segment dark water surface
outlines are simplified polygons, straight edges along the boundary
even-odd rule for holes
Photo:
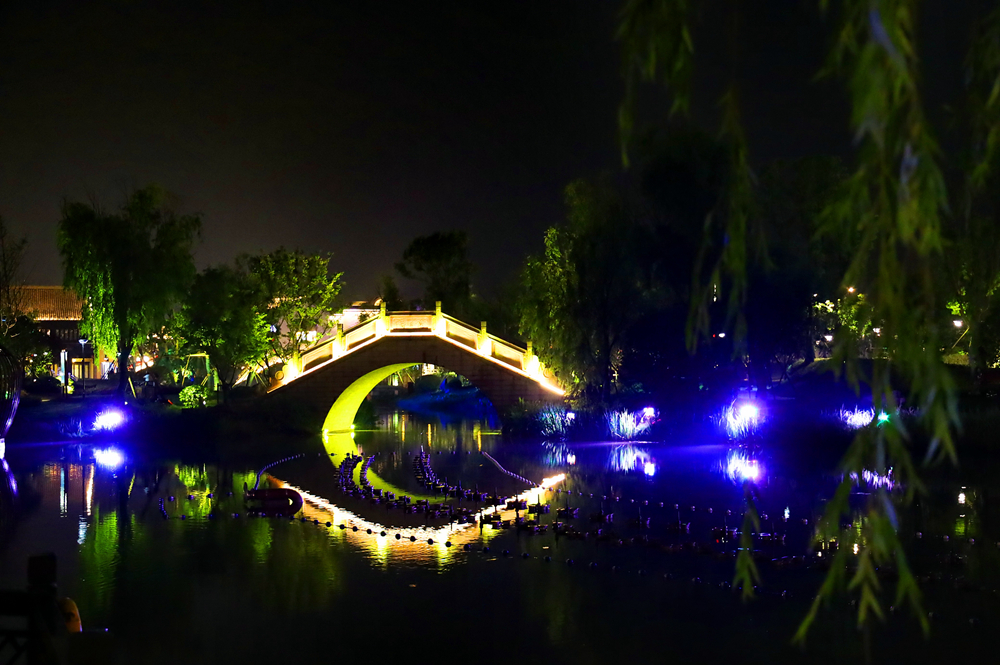
[[[507,443],[484,422],[466,421],[446,425],[399,413],[383,415],[378,429],[331,440],[302,456],[271,466],[262,478],[262,486],[290,486],[302,492],[306,503],[296,517],[249,517],[242,498],[243,484],[255,485],[257,469],[211,464],[136,461],[126,440],[118,446],[131,458],[115,469],[96,463],[88,446],[8,449],[8,459],[18,490],[18,507],[4,518],[0,548],[0,588],[23,588],[27,556],[48,551],[58,554],[60,591],[76,600],[86,629],[109,628],[121,663],[306,662],[390,658],[418,663],[471,662],[603,663],[608,662],[854,662],[864,657],[864,644],[847,597],[823,613],[805,652],[788,643],[823,577],[823,550],[809,550],[815,519],[837,481],[803,457],[763,443],[755,455],[733,449],[718,437],[664,444],[580,443]],[[1000,621],[997,582],[1000,560],[997,526],[997,484],[971,470],[940,479],[904,522],[904,535],[931,614],[932,636],[925,641],[907,610],[891,611],[870,638],[871,658],[896,663],[990,658]],[[427,450],[434,473],[452,483],[551,505],[551,512],[539,516],[544,533],[486,527],[412,514],[344,494],[336,483],[336,465],[347,448],[375,456],[370,475],[374,483],[416,496],[434,493],[419,485],[413,471],[413,455]],[[774,536],[757,540],[764,579],[756,600],[744,605],[731,587],[735,544],[726,530],[739,527],[744,504],[740,474],[754,474],[761,487],[762,530]],[[578,519],[560,520],[555,510],[566,505],[580,509]],[[569,523],[578,537],[556,536],[553,522]],[[552,485],[549,491],[532,488],[514,476]],[[452,501],[457,508],[479,509],[473,501]],[[614,516],[598,524],[590,516],[604,512]]]

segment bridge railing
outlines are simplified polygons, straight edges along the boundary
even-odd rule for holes
[[[426,311],[401,311],[387,312],[383,304],[380,314],[345,331],[339,324],[333,337],[308,350],[301,355],[300,371],[288,367],[283,383],[288,383],[300,375],[343,356],[364,345],[384,336],[434,336],[448,340],[509,367],[551,387],[553,377],[532,352],[531,343],[524,349],[488,333],[485,321],[477,328],[443,313],[438,302],[433,313]]]

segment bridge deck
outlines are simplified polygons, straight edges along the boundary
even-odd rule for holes
[[[273,391],[327,366],[381,339],[388,337],[434,337],[444,340],[534,381],[551,392],[560,395],[565,394],[554,382],[552,376],[531,351],[531,347],[524,349],[488,333],[484,324],[478,329],[442,313],[439,309],[435,312],[385,312],[346,331],[339,329],[334,337],[324,341],[302,354],[301,369],[286,367],[280,381],[271,387]]]

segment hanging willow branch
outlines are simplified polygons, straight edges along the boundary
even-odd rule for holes
[[[939,353],[943,338],[939,313],[944,304],[934,272],[942,253],[942,218],[950,212],[945,182],[938,163],[939,153],[924,113],[918,87],[915,29],[917,0],[846,0],[839,4],[839,24],[825,73],[842,77],[848,84],[857,153],[857,166],[824,214],[826,231],[859,239],[858,248],[842,282],[864,292],[874,321],[880,326],[888,360],[874,363],[871,375],[862,378],[853,342],[846,330],[837,335],[833,364],[845,367],[847,380],[857,388],[863,379],[870,381],[876,409],[897,412],[903,385],[929,439],[924,460],[957,459],[953,434],[959,425],[955,387]],[[897,506],[908,505],[924,487],[911,451],[914,441],[897,416],[860,431],[842,461],[843,480],[828,505],[816,532],[816,541],[839,541],[831,568],[795,638],[802,643],[822,604],[841,591],[857,594],[859,624],[882,617],[882,584],[875,570],[889,563],[896,568],[895,604],[907,603],[927,630],[920,594],[899,540]],[[742,334],[741,309],[745,299],[747,258],[752,244],[752,180],[732,98],[725,101],[723,134],[731,148],[731,180],[721,204],[706,223],[706,240],[695,279],[688,338],[692,346],[706,329],[714,284],[727,286],[729,316]],[[632,131],[635,84],[640,80],[666,83],[674,96],[674,111],[688,109],[693,56],[688,3],[682,0],[631,0],[626,6],[619,30],[626,66],[626,95],[619,118],[625,159]],[[887,476],[890,468],[901,492],[882,487],[871,494],[862,516],[847,531],[839,525],[849,510],[848,500],[853,482],[867,471]],[[995,40],[983,47],[998,65],[985,76],[992,86],[983,106],[1000,118],[1000,49]],[[1000,147],[1000,121],[983,128],[984,153],[991,155]],[[737,580],[755,580],[746,560],[738,562]],[[746,520],[753,520],[750,501]]]

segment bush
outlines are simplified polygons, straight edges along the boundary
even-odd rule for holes
[[[179,400],[182,408],[196,408],[205,407],[207,403],[208,392],[204,386],[196,384],[185,387],[179,392]]]
[[[61,392],[62,384],[57,378],[49,375],[33,378],[25,378],[23,388],[26,392],[34,394],[57,394]]]

